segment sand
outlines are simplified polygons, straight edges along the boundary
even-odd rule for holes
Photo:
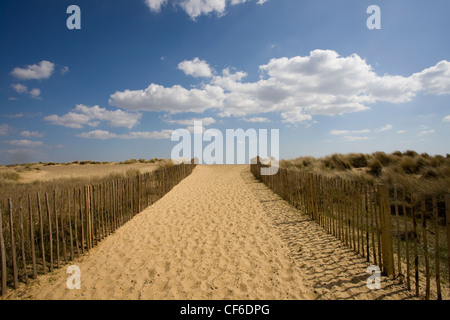
[[[139,214],[85,255],[73,263],[81,268],[81,290],[68,290],[66,284],[67,278],[66,267],[32,281],[30,285],[23,285],[17,290],[11,290],[5,299],[253,299],[408,299],[412,296],[401,287],[386,279],[382,280],[382,290],[371,291],[366,287],[367,273],[367,263],[321,229],[317,224],[282,200],[250,174],[248,166],[198,166],[193,173],[157,202]]]
[[[67,275],[64,267],[50,275],[42,276],[25,290],[16,290],[10,298],[31,299],[311,299],[315,297],[313,289],[305,285],[301,272],[290,256],[288,248],[276,233],[268,217],[264,214],[259,202],[240,175],[243,170],[248,170],[248,166],[198,166],[194,172],[160,200],[139,214],[75,263],[81,270],[81,290],[69,290],[66,286]]]

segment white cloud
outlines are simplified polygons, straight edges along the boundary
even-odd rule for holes
[[[166,117],[162,119],[164,122],[172,124],[185,125],[193,125],[194,123],[194,121],[201,121],[202,123],[202,125],[207,126],[215,123],[217,121],[216,120],[210,117],[202,118],[182,119],[173,119],[169,117]]]
[[[245,121],[247,122],[256,123],[267,123],[271,121],[267,118],[263,117],[253,117],[248,119],[246,118],[241,119]]]
[[[226,7],[229,5],[234,5],[243,4],[249,0],[172,0],[172,4],[173,3],[181,7],[194,21],[199,16],[203,15],[207,15],[211,13],[215,13],[219,17],[225,15],[226,11]],[[162,7],[168,4],[170,2],[167,0],[145,0],[146,5],[148,6],[151,11],[156,13],[160,12]],[[258,0],[256,3],[260,5],[264,3],[269,0]]]
[[[31,132],[29,131],[23,131],[19,134],[22,136],[26,138],[37,137],[37,138],[41,138],[45,135],[36,131]]]
[[[49,115],[43,119],[53,124],[74,128],[82,128],[86,125],[93,127],[97,126],[102,121],[106,121],[111,127],[125,127],[130,129],[136,125],[137,125],[142,115],[139,113],[129,113],[119,109],[114,111],[107,110],[106,108],[101,108],[98,106],[89,107],[79,104],[72,111],[62,116],[54,115]]]
[[[39,99],[40,97],[41,92],[40,89],[35,88],[29,91],[27,86],[18,83],[16,84],[12,84],[11,86],[17,93],[22,94],[27,93],[28,95],[29,93],[32,98]]]
[[[43,142],[39,141],[21,140],[11,140],[6,142],[10,144],[10,145],[24,147],[38,147],[43,145]]]
[[[219,17],[224,15],[226,6],[226,0],[184,0],[180,2],[180,5],[189,16],[194,20],[201,15],[206,15],[212,12],[216,13]]]
[[[196,57],[192,60],[185,60],[183,61],[178,64],[178,69],[183,71],[186,75],[189,75],[195,77],[211,77],[212,75],[212,71],[208,63],[207,62]]]
[[[187,126],[186,129],[187,130],[192,134],[194,134],[195,127],[193,126]],[[202,133],[204,133],[206,129],[205,126],[202,125],[200,128]]]
[[[388,124],[380,128],[375,130],[375,132],[383,132],[391,130],[393,127],[392,125]]]
[[[420,136],[424,136],[425,135],[434,133],[436,131],[433,129],[429,129],[431,130],[424,130],[420,131],[418,135]]]
[[[368,129],[364,129],[360,130],[351,130],[353,131],[347,130],[334,130],[330,131],[330,134],[333,135],[344,135],[355,134],[359,134],[370,133],[370,130]]]
[[[133,111],[151,111],[162,112],[167,111],[171,113],[190,112],[195,112],[200,113],[208,109],[221,107],[221,102],[225,97],[224,93],[222,88],[216,86],[206,85],[199,89],[192,89],[188,90],[178,85],[168,88],[155,84],[151,84],[147,89],[134,91],[128,90],[121,92],[118,91],[110,96],[109,104],[125,109]]]
[[[93,139],[101,139],[103,140],[108,139],[115,138],[118,136],[117,135],[108,131],[100,130],[95,130],[88,132],[75,135],[77,136],[77,137]]]
[[[360,130],[354,130],[351,132],[355,134],[370,133],[370,130],[368,129],[364,129]]]
[[[31,97],[36,99],[40,98],[41,91],[40,90],[40,89],[35,88],[31,90],[30,91],[29,93]]]
[[[142,132],[130,132],[130,133],[119,136],[120,138],[125,139],[170,139],[173,130],[160,130],[162,131]]]
[[[61,68],[60,71],[61,74],[65,74],[65,73],[69,72],[69,67],[67,66],[65,66]]]
[[[19,84],[12,84],[11,86],[16,92],[20,94],[25,93],[29,90],[28,89],[27,86],[23,85],[18,83]]]
[[[358,141],[368,140],[369,138],[365,136],[344,136],[344,138],[342,138],[346,141],[351,141],[349,142]]]
[[[433,94],[441,95],[446,94],[450,94],[450,62],[443,60],[436,64],[435,66],[425,69],[422,71],[413,75],[413,78],[419,80],[421,87],[421,89],[428,93]]]
[[[108,131],[100,130],[96,130],[88,132],[75,135],[78,137],[92,139],[99,139],[103,140],[116,138],[123,139],[170,139],[172,130],[165,130],[149,132],[131,132],[124,134],[119,135]]]
[[[210,77],[209,83],[202,82],[197,88],[187,89],[179,85],[167,87],[152,83],[145,90],[127,90],[111,94],[109,101],[110,105],[133,111],[150,111],[174,113],[187,112],[201,113],[209,109],[217,110],[219,116],[225,117],[229,116],[242,117],[270,112],[278,112],[283,122],[293,123],[309,121],[315,115],[327,115],[331,116],[367,110],[377,102],[403,103],[412,100],[418,91],[440,94],[446,93],[446,80],[448,61],[439,62],[436,66],[410,76],[378,75],[368,63],[356,54],[341,58],[337,52],[330,50],[314,50],[307,56],[271,59],[268,63],[259,67],[261,78],[254,82],[243,82],[248,73],[240,71],[232,71],[228,68],[223,70],[222,74]],[[209,66],[204,60],[182,65],[185,72],[192,75],[208,74]],[[194,68],[201,63],[203,68]],[[433,76],[437,82],[432,82]],[[385,126],[384,130],[391,129]]]
[[[450,122],[450,115],[449,115],[445,117],[443,119],[444,122]]]
[[[89,125],[93,123],[90,123],[91,120],[87,115],[71,112],[68,113],[62,116],[54,115],[50,115],[45,117],[44,120],[49,122],[55,125],[65,126],[71,128],[83,128],[84,125]]]
[[[397,134],[402,134],[406,133],[406,130],[399,130],[398,129]]]
[[[281,113],[282,122],[291,123],[296,123],[308,121],[312,119],[311,115],[305,114],[303,110],[299,109],[291,111]]]
[[[156,12],[156,13],[161,11],[161,7],[167,4],[168,0],[145,0],[145,2],[152,12]]]
[[[350,131],[348,130],[334,130],[330,131],[330,134],[335,135],[345,135],[350,133]]]
[[[54,71],[55,64],[51,62],[43,60],[38,64],[29,65],[25,68],[21,68],[17,67],[12,70],[11,74],[15,77],[22,80],[27,80],[36,79],[34,80],[48,79]]]

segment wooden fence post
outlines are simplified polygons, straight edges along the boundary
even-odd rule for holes
[[[435,269],[437,296],[437,300],[442,300],[441,288],[440,281],[440,275],[439,246],[439,236],[438,215],[437,202],[436,195],[434,192],[432,197],[433,207],[434,228],[435,236]]]
[[[82,198],[81,187],[78,191],[79,195],[79,212],[80,216],[81,234],[81,251],[83,255],[84,253],[84,246],[85,242],[84,239],[85,237],[84,220],[82,208]]]
[[[417,231],[417,223],[415,210],[414,205],[414,195],[415,194],[411,193],[411,211],[413,222],[413,229],[414,257],[415,277],[415,291],[417,298],[419,295],[419,288],[420,290],[419,283],[419,260],[418,255],[417,238],[418,240]]]
[[[425,300],[429,300],[430,296],[430,281],[429,266],[428,247],[427,240],[426,219],[426,214],[425,195],[423,191],[421,194],[421,216],[422,228],[423,246],[424,250],[425,266],[426,289],[426,291]]]
[[[60,268],[60,247],[59,240],[60,242],[59,231],[59,227],[57,210],[56,205],[56,190],[54,190],[53,197],[54,210],[55,220],[56,236],[56,240],[57,264],[57,268]]]
[[[49,241],[50,261],[50,272],[53,272],[53,243],[52,226],[52,222],[50,210],[48,197],[48,193],[46,191],[45,196],[46,205],[48,220],[48,225],[49,237]]]
[[[378,190],[380,202],[379,201],[380,213],[380,224],[381,242],[382,250],[383,268],[383,272],[389,276],[394,276],[393,256],[392,247],[391,215],[390,210],[387,188],[383,185],[378,185]]]
[[[141,195],[142,191],[141,188],[142,181],[142,177],[140,174],[138,177],[138,212],[141,212]]]
[[[14,233],[13,212],[12,204],[12,200],[10,197],[8,200],[9,211],[10,223],[10,236],[11,246],[12,260],[13,274],[14,288],[17,289],[18,287],[18,272],[17,263],[16,246]]]
[[[448,252],[447,252],[449,271],[449,290],[450,288],[450,195],[448,194],[446,195],[445,196],[446,216],[447,237],[447,248]]]
[[[406,281],[407,289],[411,291],[410,279],[410,275],[409,246],[409,233],[407,224],[408,224],[407,210],[406,203],[406,191],[407,190],[403,189],[402,194],[402,206],[404,218],[404,223],[405,243],[406,267]]]
[[[86,247],[88,251],[91,247],[91,239],[92,235],[91,228],[91,224],[92,222],[90,214],[90,193],[89,186],[85,186],[84,190],[85,197],[84,195],[85,201],[85,206],[86,226]]]
[[[317,221],[318,216],[317,209],[317,205],[315,196],[314,179],[314,175],[313,173],[309,173],[308,177],[309,177],[310,190],[310,194],[311,206],[312,210],[313,220]]]
[[[67,200],[67,204],[68,208],[67,207],[68,217],[69,232],[70,242],[70,246],[71,252],[70,250],[71,255],[69,256],[71,257],[70,260],[73,261],[74,259],[74,255],[73,238],[72,225],[71,212],[71,208],[70,195],[71,193],[69,188],[67,191],[67,196],[68,196]]]
[[[40,237],[42,260],[43,269],[43,273],[46,274],[47,272],[46,268],[45,251],[44,241],[43,222],[43,217],[41,207],[39,191],[37,194],[38,210],[40,226]]]
[[[28,277],[26,261],[25,242],[24,223],[23,211],[22,202],[22,196],[20,196],[19,205],[20,226],[21,228],[21,244],[22,262],[24,270],[24,279],[25,283],[28,283]]]
[[[67,263],[67,251],[66,246],[65,229],[64,210],[64,190],[61,190],[61,203],[60,212],[61,232],[61,238],[63,246],[63,250],[64,262]]]
[[[3,297],[6,294],[7,290],[6,286],[7,284],[7,280],[6,251],[4,242],[2,216],[2,212],[1,203],[0,205],[0,244],[1,264],[1,275],[2,279],[1,284],[1,293]]]
[[[31,250],[33,269],[33,278],[36,279],[37,277],[37,270],[36,261],[35,248],[34,229],[34,225],[33,221],[32,210],[31,196],[28,192],[29,213],[29,218],[30,234]]]

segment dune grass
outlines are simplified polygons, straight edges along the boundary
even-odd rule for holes
[[[315,158],[308,156],[287,160],[280,160],[280,166],[284,168],[319,174],[328,177],[336,177],[368,183],[372,185],[379,184],[384,184],[389,187],[395,186],[408,189],[414,192],[423,192],[427,195],[434,193],[440,195],[450,193],[450,155],[443,156],[439,155],[431,156],[425,153],[419,154],[414,151],[408,150],[404,152],[397,151],[390,154],[382,152],[375,152],[371,154],[356,153],[344,154],[335,154],[320,158]]]

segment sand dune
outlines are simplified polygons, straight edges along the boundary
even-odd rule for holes
[[[381,290],[371,291],[366,288],[366,263],[322,230],[313,222],[282,200],[251,175],[247,166],[198,166],[194,172],[159,201],[139,214],[83,257],[74,262],[81,268],[81,290],[69,290],[66,286],[67,275],[65,268],[35,280],[32,284],[11,292],[8,298],[15,299],[320,299],[375,299],[382,298],[405,299],[412,297],[402,289],[385,279]]]
[[[141,173],[150,172],[158,168],[158,164],[148,163],[134,163],[130,164],[108,163],[106,164],[84,164],[86,165],[75,164],[63,165],[59,164],[48,166],[41,164],[37,164],[31,165],[29,170],[24,170],[25,165],[19,165],[14,168],[14,172],[18,172],[20,176],[19,182],[28,183],[35,181],[46,181],[64,178],[89,178],[93,179],[107,176],[111,174],[122,174],[129,170],[139,170]],[[4,172],[13,171],[13,169],[6,167],[1,167],[0,172]]]

